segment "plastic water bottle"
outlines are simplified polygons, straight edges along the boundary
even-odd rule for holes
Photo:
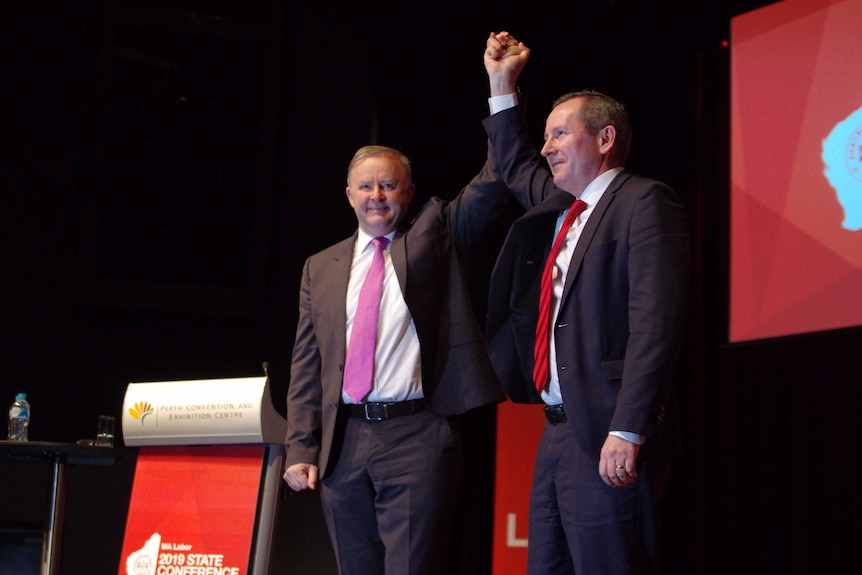
[[[30,405],[27,400],[25,393],[18,393],[9,410],[8,431],[8,439],[12,441],[28,441],[28,431],[30,420]]]

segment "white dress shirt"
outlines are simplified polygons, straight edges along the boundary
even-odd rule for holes
[[[378,328],[378,336],[375,354],[375,369],[373,389],[364,401],[371,402],[391,402],[422,398],[421,361],[419,341],[415,326],[403,297],[390,255],[391,241],[396,233],[392,232],[386,236],[390,239],[390,243],[384,252],[385,267]],[[360,229],[355,242],[346,301],[346,340],[349,344],[360,291],[371,264],[374,249],[370,242],[374,238]],[[342,396],[345,403],[354,403],[343,391]]]

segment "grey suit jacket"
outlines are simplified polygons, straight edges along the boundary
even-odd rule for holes
[[[623,171],[613,180],[587,220],[572,257],[554,333],[561,389],[568,418],[577,422],[578,439],[585,451],[597,458],[610,429],[644,434],[654,442],[660,437],[672,395],[673,373],[684,331],[690,263],[690,241],[686,211],[675,194],[667,185]],[[492,359],[512,401],[541,403],[532,381],[533,353],[541,271],[548,253],[558,215],[574,201],[573,195],[555,188],[552,178],[538,158],[524,122],[515,108],[485,119],[495,162],[508,186],[528,211],[511,227],[492,275],[487,330]]]
[[[435,197],[426,203],[408,226],[398,231],[391,245],[391,257],[402,292],[415,324],[420,342],[424,395],[433,413],[446,417],[457,415],[480,406],[505,400],[505,394],[490,362],[482,329],[471,304],[466,272],[466,256],[505,209],[510,193],[494,174],[491,165],[487,163],[480,172],[451,203]],[[333,460],[340,442],[340,430],[337,419],[346,350],[346,297],[355,236],[346,239],[308,258],[304,266],[300,291],[299,318],[293,352],[287,406],[286,464],[317,463],[322,478]]]

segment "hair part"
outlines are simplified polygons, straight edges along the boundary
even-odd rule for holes
[[[377,145],[368,145],[360,148],[356,151],[347,168],[347,184],[350,185],[350,174],[355,165],[364,160],[372,157],[387,156],[396,158],[402,165],[405,171],[406,179],[406,183],[412,183],[412,171],[410,161],[408,157],[400,151],[392,147]]]
[[[562,95],[553,102],[552,109],[570,100],[581,99],[581,105],[579,115],[589,133],[594,135],[607,126],[614,126],[616,133],[615,143],[610,155],[621,165],[624,164],[628,156],[632,138],[632,130],[630,118],[624,105],[611,97],[593,90],[582,90]]]

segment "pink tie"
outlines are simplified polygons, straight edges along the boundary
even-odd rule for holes
[[[384,236],[372,239],[375,250],[370,268],[361,288],[345,363],[343,383],[345,392],[356,404],[369,394],[373,387],[376,341],[380,302],[382,291],[384,272],[384,251],[390,240]]]
[[[551,301],[553,297],[553,271],[556,264],[556,260],[567,233],[577,216],[586,209],[587,204],[581,200],[576,200],[569,210],[557,235],[546,261],[541,280],[539,303],[539,312],[536,331],[536,339],[534,351],[534,365],[533,378],[537,391],[541,393],[548,383],[550,370],[549,355],[549,348],[551,313]]]

